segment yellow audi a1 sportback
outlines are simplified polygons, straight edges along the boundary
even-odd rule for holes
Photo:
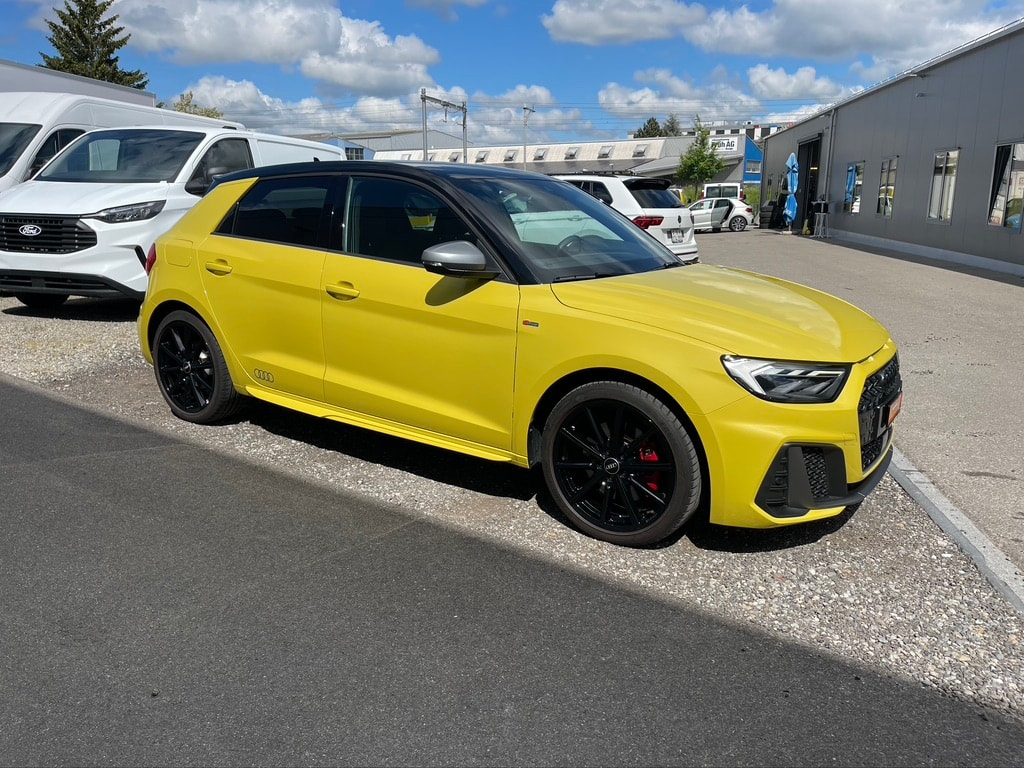
[[[883,325],[844,301],[806,287],[745,271],[683,261],[628,219],[567,182],[524,171],[457,164],[356,161],[274,166],[225,175],[175,227],[158,239],[148,258],[149,281],[138,324],[141,346],[170,410],[188,422],[211,423],[226,419],[249,398],[487,459],[543,468],[545,483],[558,506],[583,533],[617,544],[643,546],[665,540],[699,512],[720,525],[770,527],[830,517],[863,500],[883,476],[891,457],[893,424],[903,398],[896,346]]]

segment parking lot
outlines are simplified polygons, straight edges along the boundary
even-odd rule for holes
[[[832,522],[772,531],[739,531],[696,525],[669,546],[645,550],[621,549],[583,537],[561,522],[532,474],[257,405],[238,422],[214,427],[190,426],[171,417],[138,350],[132,303],[76,299],[51,314],[31,313],[11,298],[0,298],[0,372],[37,386],[62,399],[329,489],[337,490],[480,541],[496,543],[547,562],[734,625],[764,633],[966,701],[989,705],[1024,720],[1024,618],[994,587],[968,556],[890,476],[861,507]],[[901,346],[907,403],[896,445],[1007,554],[1020,556],[1022,517],[1016,502],[1021,480],[1020,388],[1012,378],[1021,369],[1020,281],[964,274],[765,230],[699,236],[702,257],[706,262],[753,268],[821,287],[867,309],[887,324]],[[974,336],[992,334],[991,349],[975,348]],[[923,313],[916,302],[934,298],[934,313]],[[965,289],[977,294],[977,305],[962,304]],[[999,315],[1017,305],[1016,316]]]

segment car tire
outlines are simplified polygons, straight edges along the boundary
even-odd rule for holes
[[[697,510],[703,482],[696,449],[687,429],[676,414],[657,397],[638,387],[618,382],[604,381],[585,384],[569,392],[552,408],[542,435],[542,466],[546,484],[556,504],[574,526],[594,538],[624,546],[647,546],[659,543],[676,533]]]
[[[729,229],[734,232],[739,232],[744,230],[747,225],[746,219],[742,216],[734,216],[729,223]]]
[[[17,300],[27,307],[40,310],[53,309],[65,303],[70,296],[63,294],[39,293],[15,293],[14,295]]]
[[[234,387],[220,346],[209,327],[199,318],[190,312],[180,310],[172,312],[160,322],[154,338],[153,349],[154,369],[161,393],[175,415],[188,422],[206,424],[222,421],[236,413],[241,404],[242,398]]]

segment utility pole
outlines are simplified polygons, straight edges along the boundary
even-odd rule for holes
[[[527,157],[527,128],[529,115],[536,111],[534,108],[524,104],[523,108],[523,155],[522,166],[524,170],[526,169]]]
[[[446,119],[448,110],[459,112],[463,114],[462,126],[463,130],[463,151],[462,155],[464,163],[468,162],[468,141],[467,134],[468,112],[467,104],[464,100],[460,105],[428,96],[424,87],[420,90],[422,117],[423,158],[425,162],[428,158],[427,106],[429,102],[445,109]]]

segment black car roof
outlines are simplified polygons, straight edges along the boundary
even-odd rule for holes
[[[256,167],[219,176],[212,185],[250,178],[269,178],[313,174],[319,175],[327,173],[385,173],[413,178],[431,179],[478,178],[551,178],[536,172],[502,167],[457,163],[447,163],[416,161],[345,160],[341,161],[318,161]]]

